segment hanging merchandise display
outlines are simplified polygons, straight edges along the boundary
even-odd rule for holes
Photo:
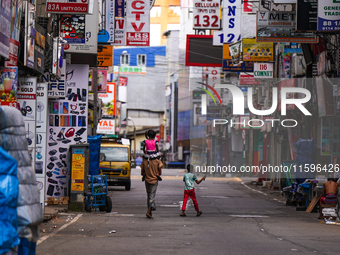
[[[48,112],[49,116],[48,120],[47,137],[47,153],[48,153],[46,165],[46,185],[47,189],[46,196],[61,197],[68,196],[68,153],[70,144],[83,143],[87,141],[88,101],[88,77],[89,67],[86,65],[67,65],[66,70],[66,92],[65,99],[50,100],[48,106]]]

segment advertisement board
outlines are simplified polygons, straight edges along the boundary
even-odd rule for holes
[[[61,78],[57,78],[53,77],[50,73],[45,73],[42,78],[43,80],[43,82],[47,82],[48,84],[48,97],[50,98],[54,98],[65,97],[66,93],[66,86],[65,82],[66,72],[66,60],[64,60],[63,67],[61,68],[60,77]]]
[[[340,17],[339,13],[340,7],[340,1],[336,0],[321,0],[323,1],[318,1],[317,24],[317,30],[320,31],[339,31],[340,29]]]
[[[93,14],[91,15],[85,15],[85,43],[80,44],[76,43],[68,44],[64,44],[64,49],[65,53],[82,53],[97,54],[97,50],[98,28],[98,21],[99,23],[98,14],[98,2],[94,0],[93,10]]]
[[[297,25],[296,27],[298,31],[316,31],[317,29],[317,18],[318,2],[314,0],[304,0],[302,1],[298,1],[297,6]]]
[[[10,41],[11,35],[11,14],[12,0],[1,0],[0,17],[0,22],[1,26],[0,33],[0,55],[6,58],[10,57],[9,56]]]
[[[115,10],[115,0],[106,0],[103,5],[104,5],[105,3],[105,7],[103,6],[103,13],[105,10],[105,15],[102,16],[104,17],[101,17],[102,23],[101,25],[102,29],[98,34],[98,42],[101,43],[114,43],[114,38]]]
[[[16,67],[1,67],[0,70],[0,105],[4,105],[12,107],[16,107],[17,99],[17,94],[18,74],[18,68]]]
[[[228,44],[223,44],[223,52],[222,71],[225,72],[253,72],[254,68],[254,62],[250,61],[243,62],[236,66],[234,66],[232,59],[230,55],[229,46]]]
[[[126,44],[126,31],[125,27],[126,23],[124,18],[116,18],[115,21],[115,34],[114,32],[115,40],[114,45],[117,46],[125,46]]]
[[[90,0],[46,0],[46,12],[49,13],[59,13],[66,14],[64,13],[71,14],[87,14],[89,11],[89,4]]]
[[[193,29],[219,29],[220,27],[220,0],[213,0],[209,1],[201,0],[194,0],[193,3],[194,7],[193,8],[193,18],[194,16],[193,23]]]
[[[307,43],[317,43],[319,38],[313,33],[296,32],[296,12],[257,12],[257,27],[256,42],[284,42]]]
[[[267,42],[269,43],[264,43],[258,42],[257,43],[255,39],[243,39],[242,47],[243,49],[243,61],[272,61],[274,58],[274,54],[273,43]]]
[[[127,1],[126,4],[126,46],[150,46],[150,0],[140,0],[138,1]]]
[[[263,63],[255,62],[254,65],[254,78],[273,78],[273,63]]]
[[[113,46],[99,45],[98,44],[97,57],[97,66],[100,67],[108,67],[113,65]]]
[[[69,187],[68,184],[69,152],[69,145],[87,141],[88,109],[87,105],[88,99],[88,75],[89,69],[88,65],[67,65],[66,74],[66,89],[67,93],[65,99],[49,100],[48,109],[48,136],[47,143],[46,180],[46,196],[60,197],[67,196]]]
[[[84,44],[85,42],[85,15],[81,14],[75,14],[73,15],[61,15],[60,20],[59,18],[60,30],[60,36],[69,44]]]
[[[100,119],[97,128],[97,134],[115,134],[115,120],[103,119],[101,121]]]
[[[240,0],[225,0],[227,1],[223,1],[223,7],[222,16],[224,39],[224,43],[233,43],[239,41],[241,38],[241,28],[242,10],[241,5],[242,7],[242,1]]]
[[[35,25],[35,6],[32,4],[26,1],[25,25],[26,30],[24,44],[25,42],[24,49],[24,65],[31,68],[34,68],[34,54],[35,40],[36,32],[34,27]]]

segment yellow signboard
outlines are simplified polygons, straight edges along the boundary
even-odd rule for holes
[[[269,43],[260,42],[256,42],[256,40],[254,39],[243,39],[243,47],[242,45],[243,51],[243,61],[272,61],[274,58],[274,54],[273,43],[267,42]]]
[[[105,46],[101,45],[103,46],[98,46],[97,55],[97,66],[100,67],[106,67],[113,66],[113,46]]]
[[[230,55],[229,48],[229,44],[223,44],[223,59],[230,59],[230,60],[232,59]]]
[[[72,157],[72,166],[71,185],[71,190],[74,191],[83,191],[84,189],[84,183],[85,163],[85,159],[83,155],[81,154],[73,154]]]

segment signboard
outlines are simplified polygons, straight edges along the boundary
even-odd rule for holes
[[[89,0],[46,0],[46,12],[49,13],[59,13],[66,14],[64,13],[71,14],[87,14],[89,11]]]
[[[51,74],[49,73],[44,73],[46,74],[42,76],[43,82],[47,82],[48,84],[48,97],[50,98],[54,98],[65,97],[65,92],[66,88],[65,79],[66,67],[65,69],[66,63],[65,59],[64,61],[63,68],[61,68],[61,73],[60,78],[53,78]]]
[[[254,65],[254,78],[273,78],[273,63],[261,63],[255,62]]]
[[[48,155],[46,162],[46,191],[46,196],[67,196],[69,188],[68,182],[69,178],[68,174],[70,168],[75,165],[69,165],[69,149],[70,145],[78,143],[83,143],[87,141],[88,109],[86,106],[88,102],[88,74],[89,70],[88,65],[67,65],[66,70],[67,74],[65,78],[66,88],[67,93],[65,99],[49,100],[48,111],[48,129],[47,151]],[[76,166],[78,171],[81,171],[80,166]],[[72,177],[71,184],[74,184],[73,180],[77,179]],[[72,174],[76,172],[72,167]]]
[[[72,154],[72,169],[71,174],[72,172],[71,179],[71,191],[83,191],[84,189],[84,185],[85,165],[85,157],[81,154]]]
[[[123,18],[116,18],[115,21],[115,31],[114,35],[115,39],[114,45],[117,46],[125,46],[126,44],[126,40],[125,19]]]
[[[118,18],[124,18],[125,16],[125,12],[124,14],[125,8],[125,0],[115,0],[115,17]]]
[[[264,43],[258,42],[257,43],[255,39],[243,39],[243,45],[242,43],[243,51],[243,61],[271,61],[275,58],[274,57],[273,43]]]
[[[223,2],[223,11],[222,16],[224,39],[224,43],[233,43],[239,41],[241,38],[241,22],[242,8],[239,8],[243,5],[241,0],[226,0],[224,1]]]
[[[35,14],[35,7],[32,3],[26,2],[25,27],[26,29],[25,39],[24,42],[25,42],[24,51],[24,65],[30,67],[30,68],[34,68],[34,49],[36,32],[34,27],[35,23],[35,18],[34,20]]]
[[[85,42],[85,15],[81,14],[78,14],[74,15],[62,15],[59,22],[60,22],[60,36],[69,44],[84,44]]]
[[[64,51],[67,53],[82,53],[97,54],[97,50],[98,28],[98,21],[99,23],[98,14],[98,1],[94,1],[93,10],[93,14],[91,15],[85,15],[85,43],[79,44],[64,44]]]
[[[261,83],[261,81],[255,81],[254,75],[246,74],[240,74],[239,79],[240,83],[238,84],[243,85],[260,85]]]
[[[222,65],[223,72],[253,72],[254,68],[253,62],[249,61],[240,63],[238,66],[234,66],[230,54],[229,49],[229,45],[227,44],[223,44],[223,58]]]
[[[296,12],[257,12],[257,30],[256,41],[261,42],[265,41],[270,42],[285,42],[308,43],[317,43],[318,39],[314,33],[310,33],[296,32]]]
[[[121,76],[122,75],[128,75],[126,74],[133,75],[145,75],[146,73],[146,67],[144,66],[114,66],[114,73],[117,74],[118,74],[118,69]]]
[[[11,35],[11,14],[12,0],[1,0],[0,17],[0,22],[1,26],[0,33],[0,55],[6,58],[10,57],[9,56],[10,41]]]
[[[213,46],[223,46],[223,31],[213,31]]]
[[[137,1],[127,1],[126,4],[126,46],[149,46],[150,42],[150,0],[139,0]]]
[[[317,24],[317,30],[320,31],[336,31],[340,30],[340,17],[339,13],[340,7],[340,1],[338,0],[321,0],[323,1],[318,1],[318,5]]]
[[[262,11],[295,11],[295,6],[298,0],[267,0],[265,1],[259,1],[259,10]]]
[[[242,9],[242,13],[252,13],[253,1],[254,0],[243,0]]]
[[[103,7],[104,11],[105,10],[105,15],[101,18],[102,20],[102,29],[98,34],[98,42],[103,43],[114,43],[114,38],[115,10],[115,0],[106,0],[105,3],[105,8]]]
[[[18,68],[16,67],[1,67],[0,70],[0,105],[4,105],[14,107],[16,107],[17,99],[16,100],[17,92],[17,88]]]
[[[116,83],[107,83],[107,89],[106,93],[98,93],[98,98],[102,99],[103,106],[102,107],[102,116],[105,118],[113,118],[113,117],[115,114],[115,103],[116,87]]]
[[[297,11],[297,27],[296,27],[298,31],[316,31],[317,29],[317,18],[318,2],[314,0],[298,0]]]
[[[115,134],[115,120],[103,119],[99,121],[97,128],[97,134]]]
[[[97,66],[100,67],[105,67],[112,66],[113,64],[113,46],[110,46],[98,45],[97,58]]]
[[[202,0],[194,0],[193,17],[194,15],[193,23],[194,21],[193,28],[194,29],[219,29],[220,27],[220,0],[212,0],[208,1]]]

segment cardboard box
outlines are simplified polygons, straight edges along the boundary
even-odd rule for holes
[[[53,205],[53,201],[51,200],[47,200],[44,202],[47,202],[47,205]]]
[[[53,204],[56,205],[60,204],[59,203],[59,200],[56,198],[54,198]]]

